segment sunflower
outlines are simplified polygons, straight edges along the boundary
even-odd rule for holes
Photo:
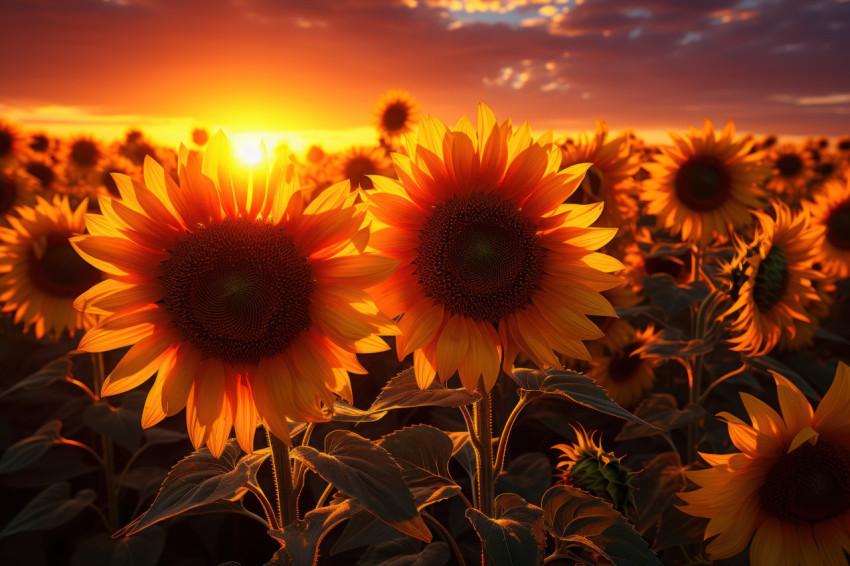
[[[65,173],[69,186],[75,186],[92,182],[97,173],[98,166],[104,156],[104,152],[101,144],[91,137],[80,136],[70,140],[67,144],[64,157]]]
[[[645,348],[657,339],[660,334],[652,325],[643,330],[637,330],[628,322],[616,319],[607,330],[605,337],[590,344],[590,350],[593,356],[588,376],[605,389],[610,397],[621,406],[628,407],[634,406],[654,384],[655,379],[654,368],[661,362],[657,357],[644,352]]]
[[[634,187],[631,181],[640,168],[640,156],[632,151],[630,139],[625,133],[612,139],[608,139],[608,124],[597,119],[594,135],[581,133],[577,142],[562,145],[562,167],[588,162],[593,163],[581,184],[582,193],[592,202],[604,200],[605,206],[600,220],[602,224],[623,227],[631,226],[636,219],[638,210],[637,203],[633,195]]]
[[[771,191],[776,195],[783,195],[786,200],[798,198],[814,175],[814,161],[810,153],[795,145],[786,143],[774,148],[770,153],[768,163],[772,170],[772,174],[766,186]]]
[[[6,216],[13,213],[15,207],[23,205],[31,205],[35,203],[34,193],[39,183],[20,166],[16,165],[12,167],[4,169],[0,169],[0,225],[7,226]]]
[[[373,184],[369,177],[371,175],[390,175],[393,170],[384,150],[379,147],[354,146],[335,156],[331,167],[333,182],[338,182],[348,179],[353,189],[359,188],[368,189],[373,188]]]
[[[691,515],[710,519],[705,534],[705,538],[716,537],[707,545],[707,551],[714,560],[736,556],[750,544],[749,559],[754,566],[770,566],[781,564],[788,566],[848,565],[845,552],[850,552],[850,416],[846,409],[850,401],[850,368],[840,361],[835,380],[815,411],[796,387],[785,378],[775,373],[781,415],[762,401],[745,393],[740,395],[751,420],[751,425],[726,412],[717,415],[727,423],[732,442],[740,452],[729,454],[700,454],[711,468],[685,473],[700,489],[679,494],[686,504],[680,509]]]
[[[731,120],[718,135],[709,121],[705,120],[702,131],[692,128],[686,136],[670,133],[675,145],[661,148],[661,153],[654,156],[654,162],[643,166],[652,176],[644,182],[643,198],[648,202],[648,213],[656,215],[658,225],[667,228],[674,234],[681,233],[683,240],[708,244],[718,236],[725,238],[751,221],[749,210],[761,207],[763,192],[757,185],[763,175],[763,170],[759,165],[761,154],[749,152],[753,142],[747,139],[734,140],[734,125]]]
[[[57,174],[55,166],[49,158],[41,157],[37,157],[25,163],[24,170],[30,177],[36,181],[39,188],[46,191],[53,191],[57,186]]]
[[[391,140],[402,136],[412,131],[418,122],[419,118],[420,107],[412,95],[405,91],[396,89],[389,91],[380,97],[373,111],[375,124],[380,135]]]
[[[31,151],[35,153],[46,153],[50,150],[52,143],[51,137],[44,133],[38,133],[30,136],[28,146]]]
[[[586,315],[615,316],[612,306],[598,293],[622,283],[620,279],[608,273],[623,268],[618,260],[593,251],[606,244],[616,233],[616,228],[589,228],[602,211],[602,204],[584,205],[561,204],[577,188],[590,164],[581,164],[559,172],[560,150],[552,143],[551,132],[534,141],[527,123],[515,131],[508,120],[499,125],[490,109],[480,103],[477,129],[464,117],[452,131],[431,116],[423,118],[417,136],[406,137],[407,155],[392,155],[400,181],[374,176],[375,190],[366,192],[377,228],[370,245],[402,263],[396,274],[376,288],[376,299],[388,315],[404,314],[399,323],[402,333],[396,341],[399,360],[413,352],[416,380],[423,389],[438,375],[443,382],[457,371],[466,389],[475,390],[482,375],[486,392],[492,388],[502,367],[507,373],[521,351],[540,367],[561,367],[554,350],[576,358],[590,359],[582,340],[598,339],[602,334]]]
[[[209,140],[209,134],[205,128],[194,128],[191,133],[192,140],[195,145],[200,146],[204,146]]]
[[[102,215],[87,216],[90,235],[71,240],[81,256],[110,274],[110,278],[78,297],[77,307],[106,317],[81,339],[80,350],[96,352],[133,345],[104,382],[103,395],[116,395],[139,385],[157,373],[141,418],[146,428],[186,407],[187,427],[195,448],[206,444],[214,455],[220,455],[233,426],[242,449],[252,452],[255,427],[261,421],[276,437],[289,442],[287,419],[314,422],[327,420],[337,394],[351,401],[351,387],[347,371],[365,373],[354,353],[383,351],[389,348],[377,335],[398,332],[391,320],[380,314],[365,289],[385,279],[398,265],[394,260],[357,252],[366,244],[365,205],[355,205],[347,183],[336,184],[306,206],[288,153],[279,155],[271,168],[265,159],[250,169],[236,160],[229,140],[220,131],[210,140],[201,162],[183,146],[179,156],[179,187],[152,158],[144,163],[144,184],[116,174],[121,199],[100,198]]]
[[[0,300],[3,312],[15,312],[14,322],[23,322],[25,332],[33,326],[36,338],[47,337],[58,340],[66,329],[70,337],[78,330],[92,328],[95,316],[78,312],[73,306],[75,297],[101,279],[101,273],[78,256],[69,242],[69,237],[85,232],[84,218],[87,203],[83,202],[75,209],[71,208],[67,196],[56,195],[51,203],[38,196],[35,207],[21,206],[16,209],[17,215],[8,217],[10,228],[0,228]]]
[[[822,235],[817,246],[817,260],[825,274],[832,277],[843,278],[850,276],[850,174],[843,179],[837,179],[825,184],[813,202],[806,202],[812,216],[812,224],[822,230]]]
[[[729,327],[734,335],[729,341],[736,345],[731,349],[742,351],[754,356],[766,354],[776,345],[783,333],[788,333],[791,339],[795,333],[794,319],[807,322],[809,318],[803,305],[807,300],[819,301],[819,297],[812,287],[812,280],[823,276],[811,268],[821,231],[810,225],[809,214],[805,210],[793,214],[785,203],[774,202],[775,219],[760,211],[754,211],[757,221],[755,241],[749,245],[741,241],[736,244],[736,256],[731,266],[739,270],[743,282],[725,316],[735,316]]]
[[[0,120],[0,168],[3,168],[11,164],[16,160],[21,149],[21,138],[17,128],[11,124]]]

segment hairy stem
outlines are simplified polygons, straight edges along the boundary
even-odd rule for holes
[[[503,470],[508,440],[510,436],[513,426],[521,411],[528,402],[524,396],[521,396],[519,401],[514,407],[508,418],[502,433],[499,438],[498,446],[495,461],[495,474],[498,475]]]
[[[494,478],[493,473],[491,415],[491,401],[489,392],[485,391],[482,379],[479,383],[479,389],[482,393],[482,398],[473,405],[473,417],[475,429],[470,435],[477,438],[479,446],[476,461],[477,502],[479,511],[488,517],[493,518],[494,514]],[[489,566],[492,562],[486,550],[482,544],[482,566]]]
[[[266,429],[267,442],[271,450],[271,456],[276,494],[279,524],[283,527],[297,519],[296,501],[293,490],[293,478],[289,446]]]

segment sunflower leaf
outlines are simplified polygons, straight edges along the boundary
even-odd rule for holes
[[[141,416],[147,394],[143,391],[130,391],[121,397],[119,407],[114,407],[105,400],[98,401],[87,407],[83,412],[83,420],[87,425],[100,434],[112,439],[131,452],[135,452],[139,447],[143,432],[141,425]]]
[[[156,566],[163,551],[166,535],[165,529],[155,527],[138,534],[113,539],[108,533],[102,533],[89,538],[80,545],[72,557],[70,566],[84,566],[94,564],[105,566]]]
[[[667,317],[672,317],[690,305],[706,298],[710,293],[710,289],[704,281],[698,281],[683,285],[677,284],[669,274],[661,273],[643,278],[643,284],[644,290],[653,302],[664,310]]]
[[[780,374],[788,379],[808,398],[819,402],[820,398],[818,394],[805,378],[787,365],[774,358],[766,356],[761,356],[745,357],[744,360],[746,364],[766,372],[766,370],[772,370]]]
[[[631,421],[626,423],[614,440],[621,441],[653,436],[666,431],[670,431],[688,426],[690,424],[699,422],[705,416],[706,412],[699,404],[689,403],[682,409],[678,409],[677,402],[672,395],[664,393],[648,395],[638,406],[634,411],[637,416],[656,426],[656,430],[650,429]]]
[[[118,532],[115,536],[132,535],[162,520],[207,504],[223,500],[233,500],[241,498],[247,490],[249,484],[256,483],[256,473],[263,461],[269,457],[269,450],[261,450],[240,458],[241,451],[235,440],[231,438],[226,445],[220,458],[213,457],[208,448],[204,447],[178,462],[167,475],[154,501],[149,509]]]
[[[552,486],[552,467],[549,457],[545,454],[538,452],[529,452],[512,459],[505,469],[496,479],[496,492],[514,493],[519,495],[528,501],[539,501],[544,493]]]
[[[420,550],[420,542],[407,538],[398,538],[391,540],[386,540],[369,548],[357,562],[357,566],[441,566],[447,564],[451,558],[448,545],[442,541],[430,543]]]
[[[282,543],[282,548],[278,550],[266,566],[313,566],[316,562],[319,546],[325,535],[338,524],[350,518],[362,509],[359,503],[350,499],[346,499],[341,502],[315,509],[305,514],[303,518],[290,523],[282,530],[270,530],[269,534]]]
[[[70,359],[66,357],[62,357],[48,363],[42,368],[18,382],[14,385],[0,394],[0,398],[4,397],[12,392],[23,389],[32,389],[45,387],[57,381],[64,380],[70,377],[72,363]]]
[[[60,432],[62,425],[61,421],[55,420],[45,424],[30,436],[14,444],[7,449],[0,458],[0,474],[13,472],[23,469],[38,459],[52,446],[61,440]]]
[[[27,503],[0,533],[0,539],[19,532],[48,530],[63,525],[75,517],[84,509],[95,501],[96,493],[90,489],[81,489],[73,499],[70,495],[71,485],[67,482],[58,482],[46,488]]]
[[[543,510],[535,505],[530,504],[516,494],[505,493],[498,496],[495,501],[495,519],[488,517],[474,508],[467,509],[466,516],[471,522],[483,545],[495,566],[514,566],[520,564],[537,564],[539,556],[545,547],[545,536],[543,521]]]
[[[398,530],[426,542],[430,542],[431,534],[418,512],[413,495],[404,480],[402,470],[385,449],[354,433],[344,430],[330,432],[325,439],[325,452],[320,452],[306,445],[293,448],[291,454],[344,494],[359,501],[367,510]]]
[[[522,390],[521,394],[530,395],[545,395],[566,398],[597,411],[632,421],[657,430],[662,430],[655,426],[645,421],[619,406],[607,394],[604,389],[597,384],[590,378],[582,374],[566,370],[559,370],[553,369],[539,370],[516,368],[512,372],[512,376]]]
[[[637,532],[632,528],[621,514],[614,510],[611,504],[572,486],[558,485],[547,491],[542,500],[543,514],[546,529],[554,536],[564,542],[587,546],[596,551],[604,553],[605,557],[616,566],[660,566],[661,562]],[[589,540],[593,546],[585,545],[585,540]]]
[[[471,404],[480,399],[480,394],[467,392],[464,388],[454,389],[447,388],[437,380],[433,381],[429,387],[423,390],[418,387],[413,368],[408,368],[392,378],[382,390],[368,412],[372,413],[396,409],[426,406],[457,407]]]

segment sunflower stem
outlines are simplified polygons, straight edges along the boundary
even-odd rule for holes
[[[473,418],[475,430],[470,432],[471,437],[475,435],[479,444],[476,461],[477,502],[479,511],[489,518],[494,518],[494,471],[492,453],[491,402],[490,394],[486,391],[482,380],[479,380],[478,390],[482,392],[482,398],[473,405]],[[486,550],[482,544],[482,566],[489,566],[492,562]]]
[[[521,411],[529,401],[522,394],[519,401],[514,407],[507,420],[502,433],[499,438],[498,446],[496,455],[494,468],[496,476],[502,472],[504,465],[508,440],[513,426]]]
[[[119,519],[115,473],[115,465],[114,444],[111,438],[100,433],[103,457],[101,461],[104,472],[106,497],[107,501],[107,519],[110,531],[116,531],[119,527]],[[91,353],[91,359],[93,371],[93,379],[97,400],[102,398],[101,392],[105,379],[105,365],[102,353]]]
[[[290,451],[288,445],[266,429],[267,442],[271,450],[271,458],[276,492],[278,519],[282,528],[297,519],[296,500],[294,496],[292,467],[290,461]]]
[[[701,379],[704,360],[704,355],[698,354],[690,360],[689,383],[689,402],[696,404],[701,403]],[[706,334],[708,317],[707,314],[713,305],[713,295],[710,295],[699,304],[693,323],[693,340],[703,339]],[[696,461],[696,453],[697,439],[699,432],[699,423],[695,422],[688,425],[687,434],[687,448],[686,457],[688,465]]]

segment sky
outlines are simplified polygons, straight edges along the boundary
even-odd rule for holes
[[[261,0],[0,0],[0,117],[33,128],[68,134],[90,132],[105,138],[119,136],[130,127],[140,127],[165,144],[188,140],[192,127],[222,128],[232,136],[262,136],[269,146],[282,140],[297,148],[313,141],[331,148],[375,140],[371,111],[381,94],[396,87],[411,92],[425,112],[453,125],[463,115],[474,117],[479,100],[493,108],[498,118],[530,123],[534,132],[568,133],[593,129],[595,119],[604,119],[614,131],[632,128],[656,143],[665,131],[700,127],[705,117],[719,126],[734,118],[738,131],[786,136],[838,136],[850,133],[850,0]]]

